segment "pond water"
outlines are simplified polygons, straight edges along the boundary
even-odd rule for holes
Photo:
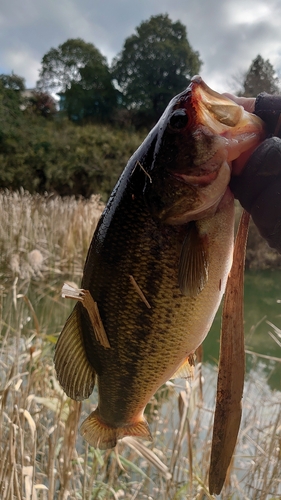
[[[262,271],[247,271],[245,276],[244,299],[245,346],[245,350],[262,355],[258,356],[247,353],[246,358],[246,367],[247,373],[256,366],[265,370],[269,386],[273,389],[281,390],[281,362],[271,360],[266,357],[280,358],[281,361],[281,270],[266,270]],[[204,351],[204,360],[216,364],[219,356],[219,341],[221,318],[221,307],[215,319],[211,329],[203,345]]]

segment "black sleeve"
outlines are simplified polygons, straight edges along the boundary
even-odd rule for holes
[[[281,95],[271,95],[264,92],[257,96],[255,104],[255,114],[261,118],[265,122],[267,129],[269,135],[273,135],[281,137],[281,122],[280,118],[281,114]]]
[[[257,97],[255,105],[255,114],[259,116],[265,123],[267,128],[268,137],[253,153],[246,164],[241,175],[232,177],[230,185],[235,197],[239,200],[241,204],[251,215],[260,233],[266,240],[271,247],[277,250],[281,254],[281,138],[281,122],[280,118],[281,114],[281,96],[274,96],[264,93],[260,93]]]
[[[242,174],[238,176],[233,176],[230,183],[230,187],[234,194],[241,204],[252,216],[254,222],[259,230],[260,234],[266,239],[269,245],[277,250],[281,254],[281,139],[276,137],[272,137],[265,140],[254,152],[245,166]]]

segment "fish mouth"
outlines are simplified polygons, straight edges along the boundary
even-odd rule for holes
[[[200,76],[196,75],[191,80],[192,101],[197,113],[197,119],[199,123],[208,125],[208,127],[213,133],[218,135],[226,140],[226,148],[228,152],[228,160],[229,162],[239,157],[241,153],[257,146],[265,137],[265,131],[263,123],[260,118],[255,115],[244,110],[244,108],[226,96],[218,93],[210,88],[203,80]]]

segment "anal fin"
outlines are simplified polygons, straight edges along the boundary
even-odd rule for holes
[[[61,385],[68,396],[75,400],[82,400],[88,398],[94,389],[95,381],[95,372],[87,358],[83,342],[78,308],[75,306],[62,331],[57,342],[55,351],[54,362],[58,380]]]
[[[171,378],[171,379],[180,378],[186,378],[193,379],[194,377],[194,369],[195,363],[193,354],[190,354],[184,361],[176,371]]]
[[[126,436],[132,436],[152,440],[152,439],[148,424],[144,418],[136,423],[131,424],[121,427],[113,427],[106,424],[101,420],[99,410],[98,408],[92,412],[82,424],[80,428],[80,433],[91,446],[103,450],[113,448],[117,445],[117,439],[121,439]]]

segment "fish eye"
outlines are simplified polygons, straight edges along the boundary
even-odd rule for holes
[[[186,126],[188,122],[188,117],[186,113],[185,109],[177,109],[171,116],[169,120],[169,127],[171,131],[178,131],[186,127]]]

